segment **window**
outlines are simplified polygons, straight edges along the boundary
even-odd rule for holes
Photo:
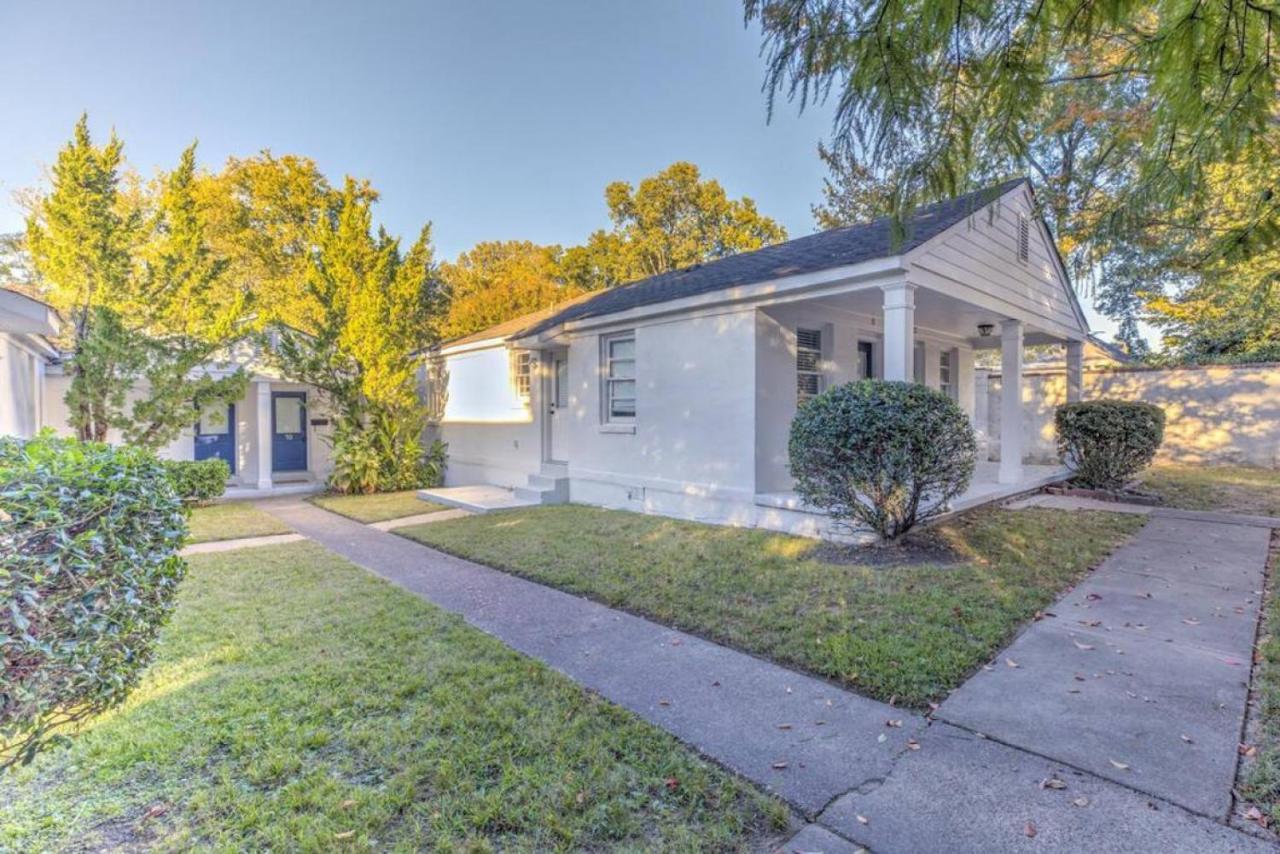
[[[633,331],[602,337],[602,352],[604,364],[603,391],[605,421],[632,421],[636,414],[636,378],[635,339]]]
[[[1029,219],[1025,214],[1019,213],[1017,224],[1018,228],[1017,239],[1017,251],[1018,259],[1024,262],[1028,261],[1029,257],[1030,230]]]
[[[804,329],[797,328],[796,362],[798,402],[801,403],[821,392],[821,378],[822,338],[820,330]]]
[[[533,353],[529,351],[516,351],[513,356],[513,383],[516,391],[523,400],[528,401],[531,395],[532,377]]]
[[[952,399],[956,398],[953,376],[953,350],[942,350],[940,354],[939,369],[939,390]]]

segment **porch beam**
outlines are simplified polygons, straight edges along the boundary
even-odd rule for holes
[[[1082,384],[1084,341],[1073,340],[1066,343],[1066,402],[1079,402],[1082,398]]]
[[[254,382],[256,393],[256,423],[257,469],[256,488],[269,490],[272,486],[272,420],[271,416],[272,399],[270,382],[259,380]]]
[[[1000,425],[1000,460],[998,481],[1003,484],[1018,483],[1022,478],[1023,430],[1022,417],[1022,380],[1024,343],[1023,324],[1017,320],[1004,320],[1001,325],[1001,402]]]
[[[882,286],[883,296],[883,376],[884,380],[911,382],[914,377],[914,330],[915,286],[904,282]]]

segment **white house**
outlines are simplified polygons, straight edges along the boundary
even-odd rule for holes
[[[248,370],[251,380],[248,393],[238,402],[193,415],[191,427],[158,453],[170,459],[224,458],[232,469],[228,495],[302,491],[322,487],[332,469],[329,417],[315,389],[283,378],[260,361],[250,347],[240,347],[223,363],[205,365],[202,372],[227,375],[241,365]],[[58,316],[48,305],[11,290],[0,289],[0,434],[29,438],[46,426],[63,435],[73,435],[65,399],[71,381],[62,366],[59,352],[47,336],[58,334]],[[117,432],[107,436],[112,443],[123,440]]]
[[[999,348],[1005,388],[1020,387],[1024,345],[1065,343],[1072,396],[1078,396],[1086,321],[1027,181],[1017,180],[916,211],[899,238],[889,220],[836,229],[614,288],[444,344],[434,352],[431,391],[442,411],[440,434],[450,447],[447,487],[430,497],[479,509],[565,500],[708,521],[814,534],[828,533],[827,519],[798,501],[787,466],[787,436],[799,399],[860,376],[922,382],[951,394],[971,416],[975,413],[974,353],[981,348]],[[957,507],[1025,490],[1063,475],[1061,468],[1023,465],[1020,395],[1004,394],[1000,463],[980,463],[974,484]]]
[[[58,351],[48,338],[59,332],[59,318],[50,306],[13,290],[0,288],[0,435],[15,435],[22,438],[32,437],[44,423],[43,396],[46,369],[57,359]]]

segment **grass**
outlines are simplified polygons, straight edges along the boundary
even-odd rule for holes
[[[1267,603],[1264,615],[1262,635],[1259,640],[1253,684],[1256,700],[1256,722],[1251,723],[1249,737],[1256,745],[1258,751],[1255,762],[1243,774],[1242,794],[1262,811],[1270,824],[1280,824],[1280,597],[1276,596],[1276,570],[1280,554],[1273,539]]]
[[[289,533],[293,530],[276,518],[247,502],[227,502],[193,509],[188,522],[189,542],[196,543]]]
[[[1159,463],[1152,466],[1139,477],[1140,488],[1162,495],[1167,506],[1196,510],[1215,510],[1250,514],[1280,516],[1280,471],[1258,467]]]
[[[125,706],[96,720],[64,750],[47,753],[6,781],[0,799],[0,850],[216,849],[221,850],[738,850],[771,847],[789,817],[784,807],[680,746],[676,740],[454,617],[370,575],[309,542],[194,557],[156,663]]]
[[[316,496],[309,500],[323,508],[364,523],[377,522],[448,509],[442,505],[424,501],[418,498],[414,489],[404,491],[363,495],[347,495],[333,494]]]
[[[934,562],[903,561],[886,563],[880,551],[850,560],[811,540],[754,530],[719,527],[638,514],[569,505],[478,516],[401,529],[399,533],[436,547],[832,678],[866,694],[919,707],[946,694],[1010,640],[1017,628],[1050,602],[1143,522],[1138,517],[1106,513],[979,509],[914,538],[917,553]],[[936,563],[939,550],[956,558]]]

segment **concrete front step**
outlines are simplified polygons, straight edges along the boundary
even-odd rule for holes
[[[422,500],[467,510],[474,513],[482,513],[537,505],[543,502],[521,497],[511,490],[491,485],[472,485],[418,490],[417,496]]]

